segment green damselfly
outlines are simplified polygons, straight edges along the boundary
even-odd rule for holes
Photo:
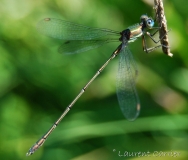
[[[97,72],[81,90],[80,92],[75,98],[68,106],[62,114],[52,126],[29,150],[26,155],[28,156],[32,154],[41,146],[56,127],[65,116],[70,110],[75,103],[81,96],[85,92],[87,88],[93,81],[103,70],[108,64],[108,63],[118,55],[120,55],[119,66],[117,78],[117,95],[120,107],[124,115],[127,119],[131,121],[135,119],[139,115],[140,109],[140,104],[138,95],[136,90],[135,83],[135,79],[137,75],[138,70],[132,55],[128,48],[128,44],[135,41],[137,38],[142,37],[143,50],[148,53],[154,50],[159,47],[164,46],[161,44],[154,47],[147,48],[145,36],[149,36],[153,42],[158,43],[161,39],[157,41],[152,37],[159,31],[159,27],[154,27],[154,20],[146,15],[142,15],[140,19],[140,23],[134,25],[129,27],[121,32],[119,32],[107,29],[94,28],[85,26],[62,20],[50,18],[46,18],[39,22],[37,26],[38,31],[43,34],[54,38],[61,39],[63,42],[58,51],[65,54],[71,54],[78,53],[90,50],[101,46],[107,43],[114,42],[120,42],[120,44],[111,55],[109,59],[105,62]],[[153,29],[157,30],[152,34],[148,31]]]

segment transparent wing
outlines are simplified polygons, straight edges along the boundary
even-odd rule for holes
[[[117,95],[120,107],[124,115],[128,120],[132,121],[136,119],[139,114],[140,110],[140,104],[139,99],[135,86],[135,81],[137,74],[137,68],[135,62],[129,49],[127,48],[129,47],[125,47],[120,53],[120,57],[119,64],[117,79]]]
[[[120,33],[118,32],[107,29],[105,29],[93,28],[77,24],[63,20],[56,19],[50,18],[46,18],[38,22],[37,27],[38,31],[50,37],[66,40],[90,40],[95,39],[109,35],[120,35]]]
[[[72,41],[67,41],[62,44],[59,48],[59,50],[58,48],[59,53],[68,54],[72,54],[79,53],[94,49],[99,47],[107,43],[112,42],[117,42],[117,40],[88,40],[90,41],[84,40],[72,40],[74,41],[70,40]]]

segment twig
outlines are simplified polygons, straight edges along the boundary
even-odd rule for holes
[[[168,39],[168,35],[167,24],[166,18],[164,12],[163,1],[161,0],[154,0],[154,5],[155,3],[154,9],[156,13],[156,19],[158,23],[160,28],[159,31],[159,37],[161,40],[162,47],[163,53],[167,54],[168,56],[172,57],[173,55],[174,54],[170,53],[170,48]]]

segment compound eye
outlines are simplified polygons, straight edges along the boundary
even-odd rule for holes
[[[147,26],[148,28],[152,28],[154,25],[154,21],[152,19],[148,19],[147,22]]]

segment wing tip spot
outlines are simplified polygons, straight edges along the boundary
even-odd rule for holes
[[[140,110],[141,106],[140,108],[140,103],[138,103],[137,106],[137,111],[141,111]]]
[[[45,18],[44,21],[50,21],[52,19],[50,18]]]

